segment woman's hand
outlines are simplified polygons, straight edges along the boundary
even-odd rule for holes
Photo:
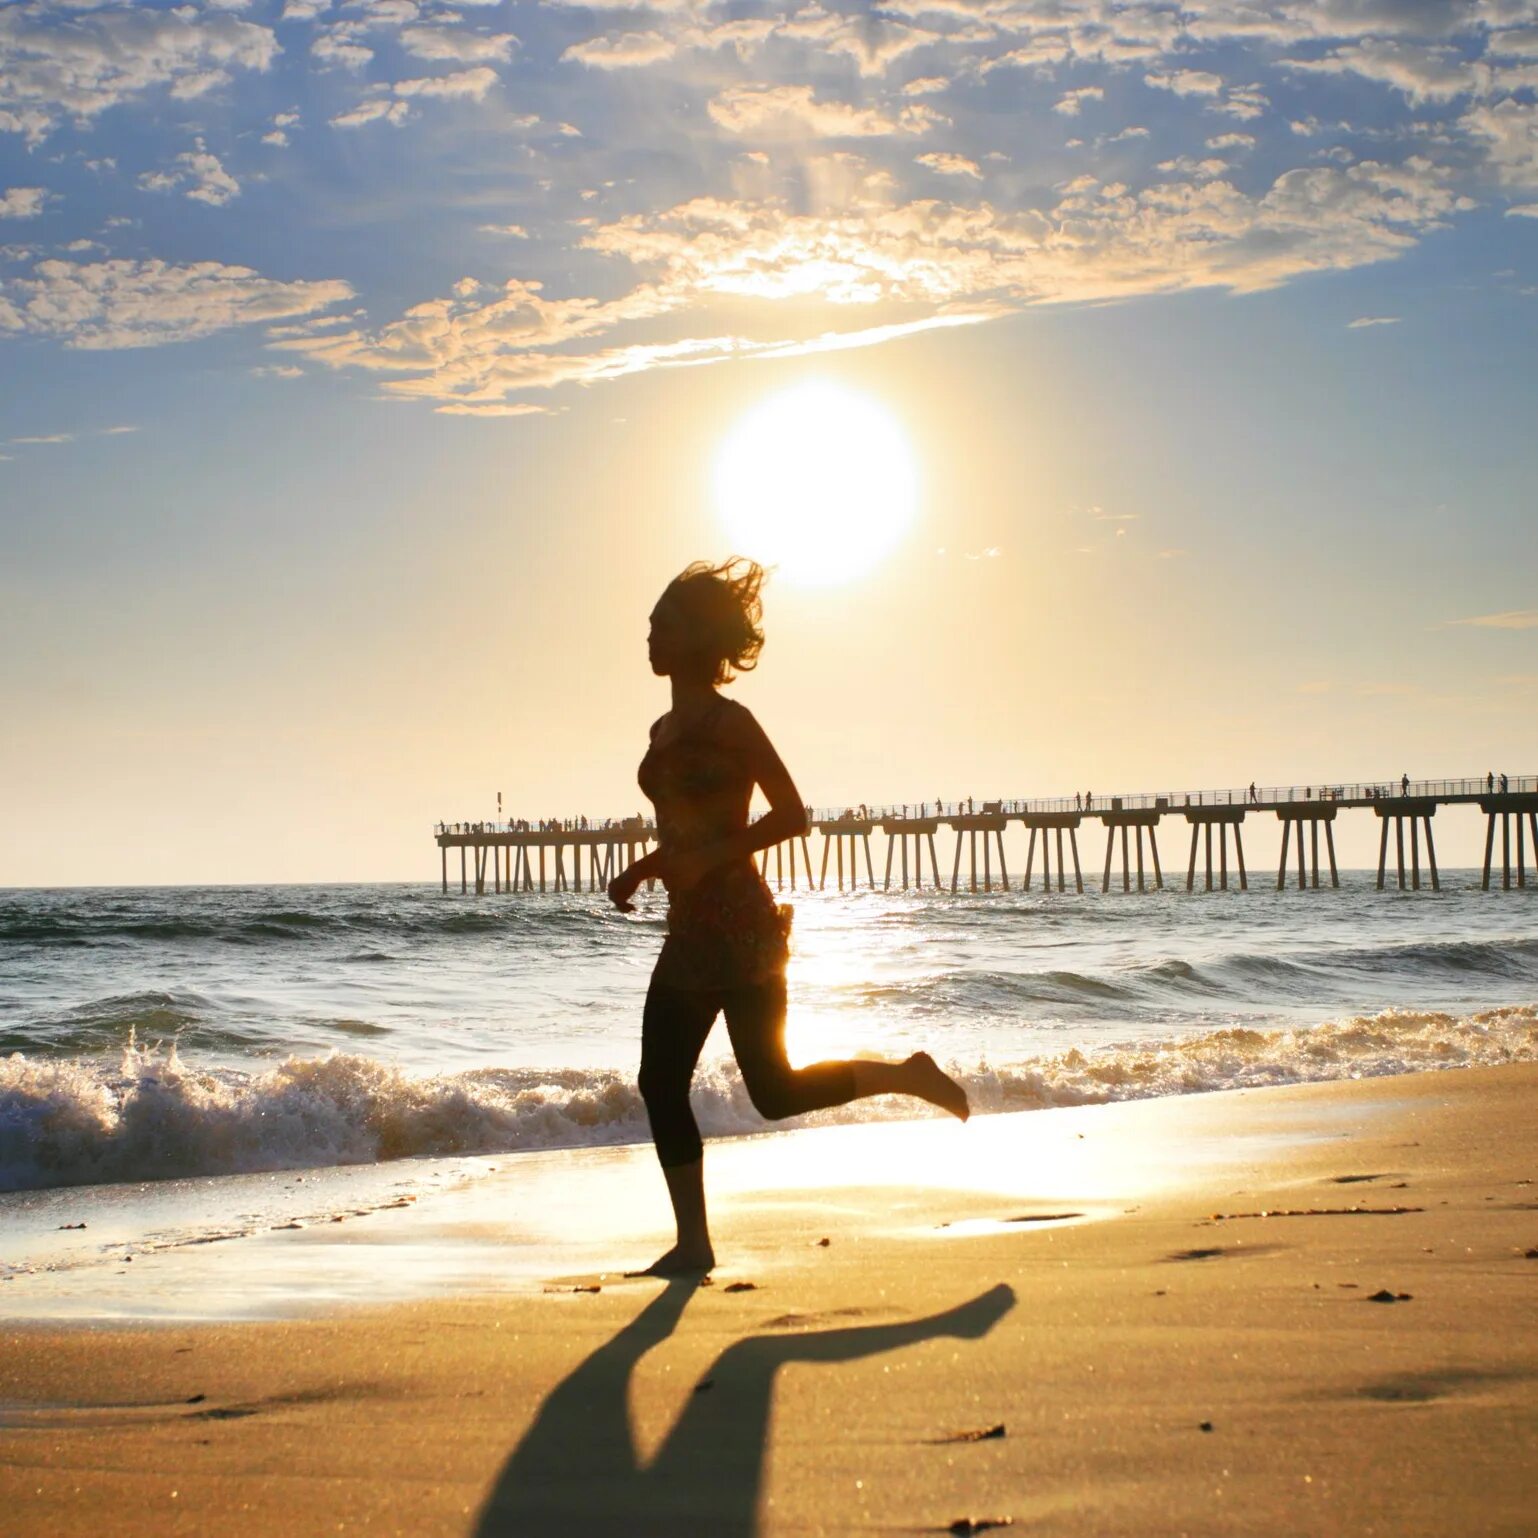
[[[646,874],[642,867],[643,862],[637,861],[618,875],[608,884],[607,893],[610,899],[619,910],[626,913],[635,911],[631,900]]]

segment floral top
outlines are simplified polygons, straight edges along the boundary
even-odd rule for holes
[[[684,989],[714,989],[752,986],[785,971],[792,909],[776,903],[751,857],[714,868],[690,889],[670,892],[667,936],[653,976],[661,983]],[[653,726],[653,741],[638,770],[639,787],[655,804],[661,845],[672,853],[696,848],[734,831],[754,786],[754,772],[742,754],[720,740],[719,728],[726,712],[744,708],[722,698],[687,730],[659,747]],[[720,807],[719,816],[701,815]]]

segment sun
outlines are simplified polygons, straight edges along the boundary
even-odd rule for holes
[[[712,485],[718,513],[734,548],[800,583],[822,585],[848,581],[872,569],[896,547],[915,518],[918,493],[916,468],[905,434],[896,419],[873,399],[837,384],[818,381],[797,385],[758,404],[733,427],[717,451]]]

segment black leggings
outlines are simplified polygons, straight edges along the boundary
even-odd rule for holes
[[[855,1098],[854,1071],[849,1061],[828,1061],[793,1070],[785,1055],[786,984],[782,976],[760,984],[722,990],[683,990],[652,981],[645,1001],[639,1088],[646,1106],[660,1163],[666,1168],[689,1164],[702,1158],[702,1142],[689,1102],[690,1082],[704,1044],[718,1013],[724,1012],[733,1050],[752,1104],[765,1118],[776,1119],[844,1104]]]

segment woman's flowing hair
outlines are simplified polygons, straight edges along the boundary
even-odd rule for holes
[[[675,605],[696,639],[695,651],[703,664],[709,664],[713,684],[729,683],[736,674],[755,668],[763,645],[761,590],[767,575],[763,567],[750,559],[734,556],[716,566],[704,561],[692,563],[670,583],[665,596]]]

